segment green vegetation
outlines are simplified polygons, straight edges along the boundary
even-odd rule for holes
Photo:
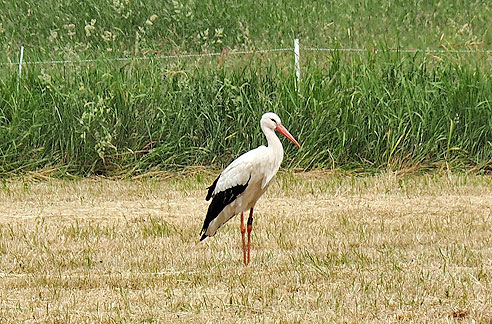
[[[491,20],[492,6],[481,0],[410,1],[372,0],[352,1],[348,0],[328,1],[285,0],[280,2],[262,1],[207,0],[161,1],[124,0],[102,1],[49,0],[41,2],[30,0],[20,1],[0,0],[0,9],[2,13],[0,33],[0,46],[10,60],[17,61],[18,45],[22,42],[29,46],[29,57],[40,55],[44,57],[65,58],[100,56],[109,49],[118,55],[134,53],[136,42],[140,50],[177,51],[220,51],[225,47],[236,48],[269,47],[291,47],[294,36],[299,37],[306,46],[338,45],[356,47],[371,47],[382,44],[391,47],[399,46],[425,48],[460,48],[471,46],[490,48],[492,40]]]
[[[257,122],[263,111],[276,111],[302,145],[301,151],[287,144],[286,165],[303,168],[396,169],[415,166],[490,169],[492,153],[492,82],[490,54],[481,52],[464,54],[443,53],[432,55],[369,50],[365,53],[334,53],[303,51],[303,80],[299,93],[295,90],[292,53],[286,52],[251,55],[227,55],[226,48],[241,49],[291,47],[293,36],[299,36],[303,47],[427,48],[468,49],[486,50],[491,48],[492,36],[490,29],[492,6],[476,1],[465,5],[458,1],[404,3],[363,1],[354,6],[349,0],[333,3],[285,2],[280,5],[266,2],[171,1],[147,2],[116,0],[111,3],[89,3],[48,1],[43,3],[0,1],[0,12],[5,13],[0,22],[0,56],[3,62],[17,62],[19,44],[24,41],[26,61],[98,59],[91,63],[41,64],[24,64],[22,79],[18,79],[15,65],[0,65],[0,175],[50,168],[61,174],[140,174],[157,169],[176,170],[191,165],[223,165],[242,152],[265,142]],[[158,59],[157,54],[224,51],[220,58]],[[147,59],[122,61],[106,60],[122,57]]]

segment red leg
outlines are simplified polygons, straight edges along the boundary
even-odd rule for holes
[[[251,208],[249,217],[247,223],[248,238],[247,247],[247,261],[246,265],[249,264],[250,260],[250,245],[251,247],[250,241],[250,237],[252,229],[253,219],[253,208]]]
[[[246,229],[244,225],[244,216],[242,211],[241,214],[241,229],[242,239],[243,257],[244,265],[247,265],[246,254],[245,237],[245,235]]]

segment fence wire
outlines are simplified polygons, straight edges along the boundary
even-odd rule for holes
[[[122,62],[146,60],[159,60],[174,59],[189,58],[212,57],[216,57],[224,55],[241,55],[262,54],[278,52],[294,52],[294,47],[290,48],[278,48],[270,49],[248,50],[223,52],[201,53],[191,53],[159,55],[151,56],[142,56],[111,58],[92,59],[70,60],[31,61],[23,61],[21,65],[45,65],[68,64],[77,64],[101,62]],[[308,47],[304,48],[300,47],[300,51],[319,52],[351,52],[358,53],[369,52],[378,53],[389,52],[412,53],[445,54],[465,54],[480,53],[488,55],[492,54],[492,50],[482,50],[464,49],[460,50],[446,49],[400,49],[350,48],[336,48],[314,47]],[[19,65],[19,62],[0,62],[0,66],[11,65]]]
[[[277,52],[284,52],[293,51],[293,48],[278,48],[274,49],[263,49],[257,50],[237,51],[223,52],[201,53],[179,54],[158,55],[152,56],[142,56],[114,58],[93,59],[71,60],[62,60],[40,61],[25,61],[21,63],[24,65],[52,65],[59,64],[82,63],[86,63],[118,61],[148,60],[172,59],[189,58],[210,57],[226,55],[238,55],[259,54]],[[19,65],[19,62],[2,62],[0,65]]]
[[[387,49],[380,49],[372,48],[374,49],[354,48],[325,48],[310,47],[302,49],[305,51],[315,51],[348,52],[372,52],[376,53],[383,52],[389,52],[412,53],[418,53],[441,54],[449,53],[452,54],[462,54],[477,53],[492,54],[492,50],[482,50],[464,49],[460,50],[446,49],[393,49],[395,48]]]

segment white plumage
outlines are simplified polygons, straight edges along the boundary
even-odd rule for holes
[[[214,235],[219,227],[225,223],[235,215],[250,210],[250,220],[248,220],[248,226],[252,220],[252,210],[260,196],[265,192],[280,166],[283,159],[283,148],[279,138],[275,135],[275,130],[284,135],[296,145],[299,146],[297,142],[282,124],[279,117],[273,113],[265,113],[262,117],[260,122],[261,128],[264,133],[267,140],[268,146],[261,146],[242,155],[235,160],[227,167],[222,172],[209,189],[207,196],[207,200],[212,199],[204,223],[201,234],[202,234],[201,240]],[[244,226],[242,223],[243,243],[244,249]],[[248,236],[250,232],[250,228],[248,228]]]
[[[280,167],[270,161],[267,147],[261,146],[242,155],[230,165],[221,173],[212,197],[215,197],[216,193],[220,192],[238,185],[247,185],[244,191],[240,194],[220,212],[218,216],[211,221],[205,233],[208,236],[213,236],[218,228],[235,215],[253,208],[256,202],[265,191],[270,183],[271,180]]]

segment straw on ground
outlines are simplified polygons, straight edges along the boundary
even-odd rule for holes
[[[258,205],[257,230],[254,234],[253,267],[242,267],[238,220],[232,220],[213,239],[198,243],[201,222],[207,206],[204,198],[208,175],[165,180],[112,181],[108,180],[52,181],[13,180],[4,182],[0,194],[0,322],[149,322],[167,321],[187,323],[254,321],[279,322],[422,322],[445,323],[454,321],[490,323],[492,319],[491,289],[492,181],[490,177],[459,175],[398,176],[393,173],[369,177],[310,174],[282,174]]]

